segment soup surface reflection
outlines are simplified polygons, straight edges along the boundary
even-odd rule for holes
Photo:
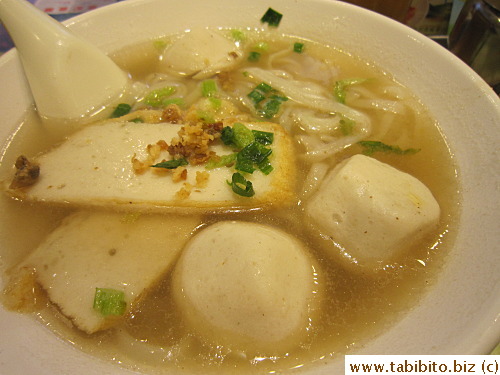
[[[108,329],[89,334],[74,327],[71,321],[40,287],[31,295],[19,297],[15,283],[11,281],[4,294],[4,306],[22,311],[29,311],[58,335],[74,345],[97,356],[146,373],[179,372],[250,372],[280,371],[301,366],[308,368],[355,349],[382,332],[416,304],[437,278],[446,256],[450,253],[458,219],[459,187],[452,155],[433,117],[413,95],[380,67],[332,47],[276,32],[241,30],[210,30],[214,34],[227,40],[236,51],[227,65],[210,71],[218,62],[199,68],[196,61],[176,60],[174,54],[184,34],[169,36],[117,51],[111,57],[131,76],[134,86],[131,101],[132,111],[178,108],[185,119],[192,115],[201,123],[247,123],[272,122],[283,127],[293,143],[295,178],[288,182],[294,197],[291,201],[262,207],[193,210],[189,207],[175,210],[175,215],[199,216],[199,222],[192,231],[193,236],[222,221],[240,221],[258,224],[284,232],[300,242],[314,265],[314,307],[310,307],[308,325],[303,327],[303,334],[291,345],[262,350],[217,342],[217,333],[201,333],[186,320],[185,313],[176,300],[175,264],[132,305],[118,324]],[[374,269],[349,259],[348,251],[322,232],[305,212],[305,208],[328,172],[352,156],[363,153],[415,177],[431,191],[440,207],[439,224],[393,258],[382,259]],[[15,199],[5,193],[1,198],[0,234],[9,250],[4,259],[5,280],[16,280],[17,264],[24,261],[65,218],[77,211],[116,212],[125,218],[171,215],[168,209],[151,212],[94,204],[79,206]],[[1,177],[8,184],[13,177],[15,160],[21,154],[34,159],[64,142],[68,132],[47,130],[34,113],[30,113],[11,140],[2,158]],[[259,103],[247,95],[263,82],[272,87],[273,94]],[[369,150],[363,141],[374,141],[379,148]],[[152,103],[151,92],[158,99],[162,89],[165,96]],[[282,267],[287,267],[287,259],[283,259]],[[19,303],[20,298],[31,303]]]

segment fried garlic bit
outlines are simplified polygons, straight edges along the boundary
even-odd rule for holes
[[[193,188],[193,186],[187,182],[184,182],[184,183],[180,190],[176,192],[176,198],[179,199],[185,199],[189,198]]]
[[[164,122],[175,124],[182,123],[183,121],[183,113],[179,106],[175,104],[169,104],[163,111],[161,117]]]
[[[159,140],[156,144],[148,144],[146,149],[147,155],[146,159],[142,161],[138,159],[135,152],[131,160],[133,169],[136,174],[142,174],[148,170],[156,161],[159,158],[162,151],[167,149],[168,147],[167,143],[163,140]]]
[[[200,189],[207,187],[209,179],[210,174],[206,171],[197,171],[196,174],[196,187]]]
[[[213,153],[209,148],[212,143],[219,137],[223,127],[222,122],[208,124],[200,122],[193,124],[188,124],[182,127],[178,133],[178,137],[173,138],[168,148],[169,153],[175,158],[186,158],[190,164],[195,165],[203,164],[209,160]]]
[[[16,189],[25,187],[33,185],[38,179],[40,172],[40,168],[38,164],[31,162],[23,155],[22,155],[17,158],[15,164],[16,172],[12,182],[9,187],[11,189]]]
[[[176,167],[173,171],[172,179],[174,183],[180,182],[187,179],[187,174],[188,172],[186,168],[182,166]]]

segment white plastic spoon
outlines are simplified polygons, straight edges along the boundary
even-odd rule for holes
[[[128,76],[113,61],[95,46],[75,35],[63,25],[25,0],[0,0],[0,19],[8,31],[17,49],[39,113],[42,118],[63,120],[72,119],[85,119],[101,111],[104,107],[118,104],[128,85]]]

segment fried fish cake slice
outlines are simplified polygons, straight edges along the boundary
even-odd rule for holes
[[[7,191],[16,197],[27,200],[83,206],[94,206],[159,211],[174,211],[250,209],[290,204],[295,198],[295,165],[292,141],[284,129],[277,124],[263,122],[243,123],[249,129],[273,133],[275,141],[269,146],[272,150],[269,160],[274,169],[268,176],[258,170],[251,174],[245,174],[245,178],[253,184],[255,195],[251,197],[243,197],[233,192],[229,184],[235,171],[234,167],[222,167],[207,169],[205,164],[189,164],[174,170],[152,168],[151,150],[159,145],[171,145],[185,125],[168,123],[144,123],[134,122],[132,117],[109,121],[85,127],[72,135],[63,143],[34,160],[40,167],[39,181],[27,188]],[[209,153],[222,156],[234,153],[234,149],[218,140],[209,146]],[[154,163],[173,158],[165,148],[158,151]],[[137,163],[142,163],[143,168],[137,168]]]

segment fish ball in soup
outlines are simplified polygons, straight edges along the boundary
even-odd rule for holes
[[[316,267],[302,244],[292,236],[278,229],[255,223],[232,221],[225,221],[213,225],[205,229],[191,239],[184,250],[174,275],[174,297],[180,306],[189,326],[205,335],[210,340],[247,350],[273,350],[296,344],[298,338],[305,335],[311,313],[317,302],[315,276]]]
[[[311,199],[307,207],[307,213],[323,233],[338,241],[348,258],[360,264],[375,267],[394,261],[398,254],[438,225],[440,213],[440,207],[430,190],[416,178],[374,158],[359,154],[351,157],[336,167],[328,174],[319,190]]]

